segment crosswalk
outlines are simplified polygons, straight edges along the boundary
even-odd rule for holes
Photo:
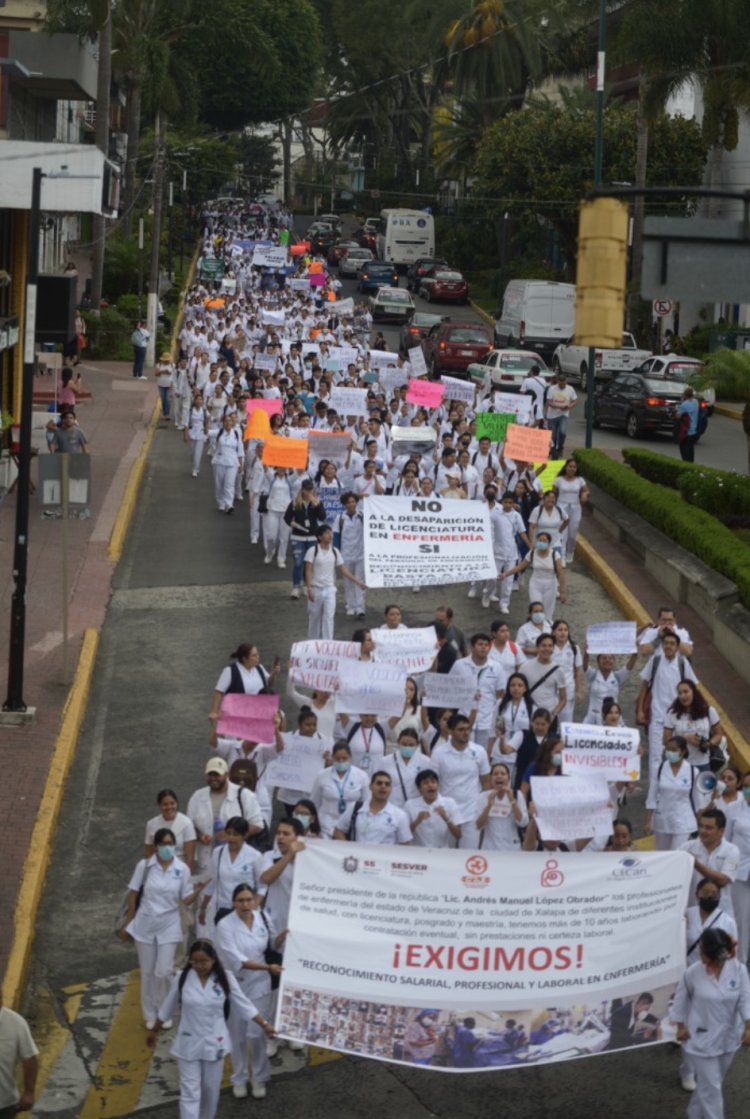
[[[31,1115],[71,1119],[116,1119],[177,1100],[179,1093],[176,1063],[169,1053],[172,1033],[161,1034],[153,1051],[146,1046],[139,997],[139,973],[137,969],[84,984],[72,984],[56,994],[46,988],[36,989],[35,1010],[31,1023],[40,1054],[37,1100]],[[297,1053],[282,1045],[271,1063],[273,1075],[293,1073],[337,1058],[341,1055],[313,1047]],[[228,1059],[223,1085],[228,1086],[230,1065]]]

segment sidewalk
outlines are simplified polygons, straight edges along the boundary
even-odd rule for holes
[[[4,853],[0,873],[0,977],[4,973],[14,932],[13,917],[20,880],[69,689],[63,683],[62,610],[60,573],[62,550],[61,521],[41,519],[37,494],[31,496],[27,598],[24,701],[37,709],[36,723],[28,728],[0,727],[4,773],[0,793],[0,848]],[[157,392],[152,382],[133,379],[128,362],[91,362],[80,366],[84,386],[92,396],[77,406],[78,421],[88,440],[92,461],[91,518],[86,520],[69,519],[69,679],[73,679],[86,628],[100,630],[109,598],[115,563],[107,558],[108,541],[126,488],[130,469],[144,441]],[[0,505],[0,690],[0,704],[5,700],[7,688],[9,619],[13,587],[12,572],[16,503],[13,492]],[[37,377],[34,391],[47,389],[50,377]],[[32,463],[32,478],[36,483],[37,465]]]

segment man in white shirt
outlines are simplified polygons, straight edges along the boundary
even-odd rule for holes
[[[364,591],[367,585],[350,571],[346,566],[339,550],[332,546],[333,533],[329,524],[319,527],[317,543],[307,550],[304,559],[304,579],[307,590],[308,606],[308,638],[333,639],[336,598],[336,570],[340,571],[343,576],[351,580]]]
[[[230,818],[239,816],[248,821],[250,836],[263,830],[264,822],[257,798],[251,790],[240,787],[229,780],[227,762],[221,756],[214,756],[205,764],[206,786],[197,790],[191,795],[186,812],[195,827],[197,839],[194,872],[196,880],[207,869],[214,845],[225,841],[224,825]]]
[[[533,400],[531,412],[532,418],[531,426],[541,426],[544,416],[545,402],[548,386],[546,381],[542,378],[539,366],[535,364],[530,369],[528,377],[524,379],[520,390],[521,394],[532,396]]]
[[[405,809],[411,827],[413,845],[434,848],[456,846],[461,837],[462,831],[461,826],[455,822],[459,807],[452,798],[442,796],[439,790],[439,779],[437,774],[432,768],[426,768],[419,773],[416,780],[417,795],[406,802]]]
[[[485,748],[490,733],[493,728],[497,706],[504,694],[506,674],[499,663],[488,660],[491,643],[489,635],[482,633],[477,633],[470,638],[471,652],[469,656],[458,660],[452,667],[449,674],[460,679],[472,681],[476,688],[476,716],[472,733],[472,740]],[[470,714],[464,710],[462,714]]]
[[[726,825],[726,816],[719,808],[707,808],[698,815],[698,837],[683,844],[682,848],[694,857],[694,870],[691,885],[691,893],[695,892],[700,881],[706,877],[721,889],[721,902],[723,911],[734,918],[731,885],[736,876],[740,861],[740,852],[738,847],[724,838]]]
[[[687,630],[677,625],[674,609],[669,607],[661,607],[658,612],[656,624],[647,626],[639,633],[638,638],[639,653],[646,657],[660,651],[662,637],[666,633],[675,633],[680,641],[679,650],[685,657],[692,657],[694,647]]]
[[[651,656],[641,672],[641,686],[636,703],[636,719],[639,724],[648,726],[649,756],[649,780],[653,785],[662,758],[664,725],[667,711],[676,698],[678,684],[685,679],[697,684],[697,679],[690,663],[678,650],[679,638],[672,631],[663,631],[661,635],[661,648]],[[650,719],[646,717],[647,697],[650,693]]]
[[[267,888],[264,905],[264,911],[268,912],[277,930],[281,931],[287,927],[294,873],[294,861],[297,854],[306,848],[301,838],[304,833],[302,825],[297,819],[291,819],[279,821],[276,831],[274,848],[263,855],[260,877],[261,884]]]
[[[392,787],[390,775],[379,769],[374,773],[370,782],[370,800],[367,806],[358,801],[341,814],[334,829],[334,839],[381,845],[407,845],[411,843],[411,830],[407,816],[403,809],[394,806],[389,803]]]
[[[437,745],[434,749],[431,758],[432,767],[437,774],[444,793],[457,803],[457,812],[454,822],[460,825],[462,834],[457,846],[475,850],[478,846],[479,835],[474,823],[476,801],[481,790],[490,788],[490,768],[486,748],[471,740],[471,725],[468,717],[462,714],[455,714],[449,721],[451,736],[450,743]]]
[[[6,1119],[20,1111],[30,1111],[34,1104],[35,1091],[38,1068],[38,1050],[25,1019],[9,1008],[2,1006],[2,993],[0,989],[0,1116]],[[23,1088],[20,1096],[16,1082],[16,1073],[19,1062],[22,1068]]]
[[[552,433],[551,457],[555,459],[563,459],[568,420],[570,412],[577,402],[577,395],[572,387],[567,384],[567,375],[561,369],[557,376],[557,383],[550,386],[547,391],[544,416],[548,427]]]

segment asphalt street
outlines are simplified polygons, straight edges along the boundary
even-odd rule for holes
[[[212,497],[210,468],[205,462],[199,479],[191,479],[187,448],[177,432],[161,428],[156,434],[140,498],[104,626],[88,715],[65,797],[56,848],[42,906],[34,950],[30,1018],[43,1048],[43,1090],[34,1114],[66,1119],[99,1119],[136,1114],[147,1119],[177,1116],[176,1074],[165,1037],[153,1058],[146,1049],[138,1005],[135,952],[113,938],[113,920],[141,847],[146,819],[155,814],[156,792],[167,785],[176,789],[184,807],[192,791],[204,783],[210,697],[219,672],[240,640],[257,642],[266,666],[277,653],[285,663],[291,642],[306,635],[306,605],[289,598],[290,571],[262,565],[262,547],[250,545],[246,505],[240,505],[232,518],[217,513]],[[687,1100],[679,1086],[677,1053],[664,1046],[543,1068],[474,1074],[468,1078],[348,1058],[305,1062],[286,1052],[276,1060],[267,1102],[253,1103],[254,1114],[284,1113],[296,1119],[329,1119],[333,1115],[372,1117],[397,1114],[405,1119],[506,1114],[521,1119],[682,1114]],[[492,617],[460,585],[399,594],[408,625],[427,624],[439,602],[449,602],[467,634],[487,625]],[[564,607],[574,638],[582,636],[586,624],[619,616],[602,591],[575,563],[569,573],[569,603]],[[742,1052],[728,1076],[727,1116],[743,1114],[750,1058]],[[368,593],[367,624],[377,624],[393,590]],[[223,1093],[220,1116],[246,1115],[248,1104]],[[510,619],[514,628],[524,620],[526,597],[514,594]],[[350,637],[353,626],[339,607],[335,636]],[[625,710],[632,710],[634,683],[624,693]]]

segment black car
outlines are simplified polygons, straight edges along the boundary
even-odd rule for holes
[[[443,266],[448,266],[448,262],[444,258],[434,257],[418,258],[408,267],[406,275],[406,285],[409,290],[416,293],[419,289],[422,278],[428,269],[436,265]]]
[[[678,409],[683,397],[684,384],[659,378],[649,378],[639,373],[621,373],[597,389],[593,404],[593,423],[594,427],[609,426],[624,430],[630,438],[637,438],[648,432],[673,433]],[[705,401],[699,400],[702,416],[708,407]]]
[[[407,356],[408,349],[420,346],[422,341],[433,326],[442,321],[451,321],[449,316],[419,311],[415,311],[413,315],[402,326],[399,337],[399,352],[403,357]]]

